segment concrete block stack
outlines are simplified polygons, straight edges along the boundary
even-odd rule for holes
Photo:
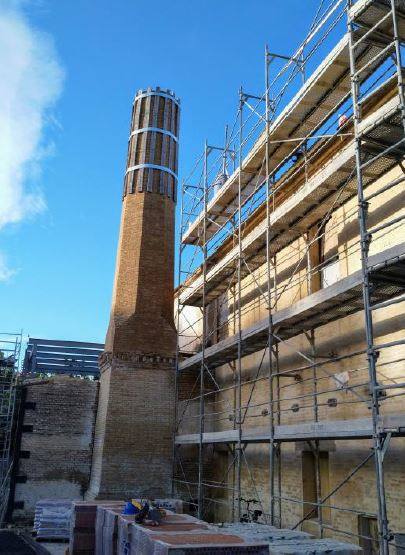
[[[315,540],[282,540],[271,542],[269,544],[269,555],[306,555],[311,554],[328,555],[332,554],[337,555],[358,555],[364,551],[357,545],[352,544],[331,539],[317,539]]]
[[[268,543],[248,539],[238,535],[222,532],[214,527],[209,527],[205,530],[193,530],[181,531],[182,526],[179,526],[180,530],[168,532],[164,530],[148,530],[135,524],[133,524],[135,539],[132,543],[131,550],[127,555],[177,555],[180,553],[183,555],[196,553],[225,554],[247,554],[268,555],[269,552]],[[200,528],[197,524],[194,528]]]
[[[270,525],[255,523],[223,523],[219,525],[220,529],[227,531],[231,533],[240,534],[245,537],[249,537],[270,542],[278,541],[291,540],[299,541],[304,540],[309,540],[314,537],[309,533],[298,530],[282,529]]]
[[[121,511],[124,505],[124,501],[113,501],[76,501],[72,503],[72,515],[70,529],[69,555],[94,555],[96,546],[96,530],[97,508],[100,506],[104,506]]]
[[[238,535],[220,531],[218,528],[189,515],[168,513],[159,527],[135,524],[134,517],[118,516],[118,532],[117,555],[164,555],[172,553],[193,553],[201,552],[201,549],[209,549],[209,553],[249,553],[268,554],[268,548],[265,542],[248,540]],[[103,555],[111,555],[104,551]]]
[[[117,555],[129,555],[131,552],[131,546],[134,540],[133,528],[132,525],[135,521],[134,515],[124,515],[120,514],[117,520]],[[191,524],[195,522],[201,522],[190,515],[178,514],[178,515],[174,512],[166,509],[166,515],[164,519],[165,525],[172,524],[186,523]],[[175,502],[179,500],[172,500],[176,503],[169,503],[173,506],[182,510],[182,506]],[[155,500],[155,502],[159,502],[162,500]]]
[[[117,551],[118,529],[118,519],[122,512],[122,506],[113,507],[101,505],[97,507],[97,512],[95,528],[95,555],[116,555]]]
[[[169,555],[207,553],[214,554],[248,554],[269,555],[296,554],[301,555],[314,554],[358,555],[361,551],[358,546],[330,539],[313,539],[310,534],[298,530],[280,529],[269,525],[253,523],[227,523],[219,525],[211,525],[190,515],[172,512],[168,509],[159,526],[135,523],[135,515],[122,515],[125,503],[121,501],[99,501],[97,502],[73,502],[73,508],[71,530],[70,555]],[[165,504],[180,511],[183,506],[176,500],[166,499]]]
[[[95,555],[116,555],[118,545],[126,546],[129,542],[129,535],[128,524],[134,522],[134,515],[122,515],[122,504],[117,505],[104,504],[97,506],[95,525]],[[165,509],[169,518],[175,518],[175,513],[183,513],[183,501],[178,499],[165,498],[163,499],[155,499],[154,503]],[[186,519],[194,519],[191,516],[181,515]]]
[[[363,551],[356,545],[331,539],[315,539],[308,533],[297,530],[283,529],[279,529],[273,526],[254,523],[226,523],[220,525],[220,529],[240,535],[247,539],[267,542],[270,555],[294,554],[301,555],[318,553],[326,555],[332,553],[339,555],[355,555]]]

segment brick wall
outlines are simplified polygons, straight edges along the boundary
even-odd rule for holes
[[[89,482],[92,446],[97,398],[98,382],[62,376],[45,379],[34,379],[25,383],[27,407],[24,411],[21,444],[22,458],[19,459],[15,495],[15,502],[23,502],[23,507],[14,511],[13,518],[20,521],[32,519],[36,501],[45,498],[82,499]]]

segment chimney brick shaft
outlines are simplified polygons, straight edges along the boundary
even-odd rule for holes
[[[133,105],[124,188],[120,231],[111,314],[104,352],[100,358],[101,378],[90,487],[86,498],[124,498],[134,496],[160,496],[170,494],[174,419],[174,364],[176,344],[176,334],[173,315],[174,233],[174,215],[177,179],[179,103],[172,92],[157,88],[138,92]]]
[[[135,99],[132,113],[124,191],[121,223],[111,315],[105,350],[113,353],[126,352],[157,353],[173,357],[176,341],[173,314],[174,218],[178,150],[179,106],[175,98],[161,91],[141,91]]]

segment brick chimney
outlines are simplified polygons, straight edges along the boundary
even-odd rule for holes
[[[150,89],[138,91],[133,104],[126,171],[124,182],[123,202],[111,314],[104,351],[100,358],[100,387],[90,486],[86,498],[120,498],[140,495],[153,497],[167,495],[170,490],[174,417],[174,361],[176,345],[176,334],[173,315],[174,233],[174,216],[177,181],[179,102],[171,90]]]

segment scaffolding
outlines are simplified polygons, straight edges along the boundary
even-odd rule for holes
[[[15,407],[16,403],[17,381],[18,377],[22,340],[22,332],[18,333],[0,333],[0,525],[4,522],[9,496],[13,463],[12,447]]]
[[[405,414],[398,400],[405,394],[405,375],[401,353],[405,336],[378,343],[374,327],[376,314],[405,301],[405,243],[393,239],[391,234],[402,227],[405,212],[375,223],[372,210],[388,191],[397,197],[405,181],[405,109],[401,50],[405,37],[405,2],[401,0],[339,0],[328,3],[322,0],[306,37],[291,57],[264,50],[265,93],[256,96],[240,89],[236,119],[231,127],[226,127],[224,146],[206,144],[191,173],[182,183],[177,302],[176,426],[173,489],[188,496],[201,518],[206,516],[213,505],[226,506],[233,521],[243,517],[242,471],[247,475],[266,522],[279,526],[284,522],[283,507],[298,504],[309,508],[292,527],[296,528],[315,516],[320,537],[330,534],[378,543],[379,552],[386,554],[396,543],[388,521],[383,461],[395,437],[405,437]],[[378,537],[333,527],[324,517],[328,511],[361,515],[368,511],[333,505],[331,498],[373,460],[375,471]],[[316,501],[288,497],[282,490],[282,446],[299,440],[307,443],[316,467]],[[370,440],[371,452],[357,464],[329,492],[321,485],[321,441]],[[363,311],[365,336],[362,349],[341,353],[318,353],[316,335],[321,326]],[[268,503],[266,507],[248,464],[247,451],[252,444],[268,444]],[[340,230],[339,211],[348,206],[345,220],[358,225],[357,237],[345,242],[344,250],[319,257],[320,245],[328,245]],[[231,460],[221,480],[214,480],[210,460],[214,447],[223,445]],[[327,281],[336,264],[357,258],[362,265],[344,277]],[[327,410],[338,407],[348,411],[353,405],[359,413],[352,418],[329,419]],[[339,372],[340,364],[351,362],[354,386]],[[298,363],[282,368],[280,349]],[[267,399],[253,402],[258,389],[267,385]],[[282,250],[298,244],[296,257],[286,270],[291,255]],[[242,360],[251,355],[256,357],[247,374]],[[263,426],[245,425],[255,417],[265,421]],[[306,295],[294,302],[294,296],[305,287]],[[398,166],[404,173],[391,177]],[[390,368],[395,370],[394,377],[385,375]],[[342,390],[351,398],[342,400]]]

